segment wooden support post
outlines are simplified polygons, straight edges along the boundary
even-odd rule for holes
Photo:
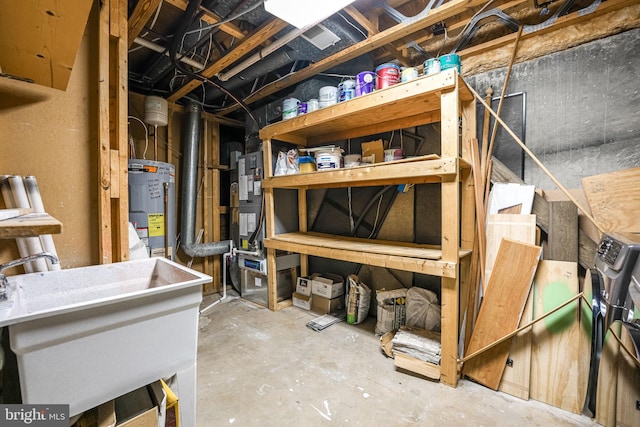
[[[129,260],[128,225],[128,179],[127,175],[128,163],[127,126],[127,92],[128,88],[127,63],[127,23],[126,14],[127,8],[125,0],[104,0],[100,8],[99,17],[99,66],[98,98],[99,106],[98,130],[99,158],[98,162],[99,188],[98,195],[99,217],[99,251],[101,264]]]
[[[456,263],[456,274],[454,278],[442,277],[441,284],[442,321],[441,330],[442,343],[441,378],[443,383],[455,387],[458,380],[457,363],[458,347],[459,289],[458,256],[460,237],[460,209],[459,170],[452,181],[441,182],[442,216],[442,260]],[[458,109],[459,99],[457,84],[454,90],[441,93],[441,141],[443,157],[458,157],[460,153],[459,143],[458,128],[460,113]]]
[[[298,189],[298,211],[299,227],[299,231],[304,232],[308,231],[307,212],[307,199],[306,190],[302,189]],[[305,254],[300,254],[300,271],[301,276],[309,276],[308,265],[308,256]]]

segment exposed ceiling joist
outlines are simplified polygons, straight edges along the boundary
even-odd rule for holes
[[[240,40],[245,37],[245,33],[240,30],[237,26],[231,23],[225,23],[220,26],[220,30]],[[222,18],[204,7],[200,7],[200,9],[204,14],[201,19],[205,22],[209,24],[216,24],[224,19]],[[185,12],[188,4],[188,0],[163,0],[168,3]]]
[[[248,104],[255,102],[286,88],[327,70],[348,60],[363,55],[397,40],[415,33],[431,25],[461,13],[470,7],[475,7],[487,2],[483,0],[452,0],[431,11],[421,18],[398,24],[386,30],[373,35],[361,42],[355,44],[329,57],[319,61],[297,72],[285,76],[261,88],[242,101]],[[237,103],[218,112],[223,115],[227,114],[238,109],[241,106]]]
[[[134,10],[128,20],[128,47],[130,48],[133,44],[135,39],[141,32],[145,25],[156,11],[162,0],[140,0],[136,5]]]

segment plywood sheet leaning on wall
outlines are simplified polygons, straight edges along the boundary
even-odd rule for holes
[[[486,277],[488,281],[494,265],[501,240],[505,238],[534,245],[536,237],[536,215],[504,214],[493,214],[488,216],[487,227]],[[531,335],[529,330],[525,330],[514,337],[512,341],[507,364],[499,386],[499,390],[525,400],[529,399],[530,366],[531,358]],[[533,318],[532,304],[531,297],[529,297],[521,318],[520,325],[530,322]]]
[[[596,421],[603,426],[616,426],[616,403],[618,396],[618,366],[620,351],[620,346],[618,341],[612,334],[620,336],[621,326],[619,322],[614,322],[606,333],[602,350],[598,375],[596,401]]]
[[[637,406],[640,401],[640,366],[635,362],[630,354],[626,351],[622,350],[620,354],[618,370],[618,388],[616,410],[616,426],[623,427],[627,427],[640,426],[640,410]],[[634,354],[635,349],[630,335],[626,327],[623,327],[621,333],[621,342],[630,353]],[[640,315],[638,307],[636,308],[636,317]]]
[[[580,337],[579,304],[573,303],[533,325],[530,394],[531,398],[574,413],[581,413],[584,396],[580,391],[580,360],[582,356],[580,352]],[[533,303],[534,318],[539,318],[578,293],[579,289],[577,263],[573,262],[543,260],[539,263],[533,285]]]
[[[621,232],[640,233],[640,217],[637,213],[640,208],[640,167],[582,178],[582,183],[594,217],[599,224],[608,232]]]
[[[471,338],[467,354],[472,354],[515,330],[519,324],[537,266],[541,251],[539,246],[503,239],[499,249],[492,275],[485,294]],[[496,391],[505,368],[512,340],[506,340],[498,345],[468,360],[463,367],[463,373],[474,380]]]

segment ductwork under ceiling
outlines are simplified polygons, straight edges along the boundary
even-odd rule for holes
[[[200,125],[201,110],[198,104],[191,102],[186,105],[185,112],[185,120],[183,126],[183,146],[182,183],[181,192],[182,196],[181,213],[181,247],[184,253],[191,257],[205,257],[215,255],[219,255],[230,252],[231,246],[229,241],[204,243],[200,244],[195,243],[196,208],[197,204],[199,147]]]

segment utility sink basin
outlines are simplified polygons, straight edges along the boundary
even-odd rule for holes
[[[183,425],[195,425],[195,374],[199,309],[202,298],[202,284],[210,282],[211,277],[163,258],[151,258],[141,260],[41,273],[26,274],[9,277],[11,292],[10,301],[0,304],[0,325],[9,327],[11,348],[16,353],[23,402],[38,404],[70,404],[70,417],[160,379],[177,375]]]

